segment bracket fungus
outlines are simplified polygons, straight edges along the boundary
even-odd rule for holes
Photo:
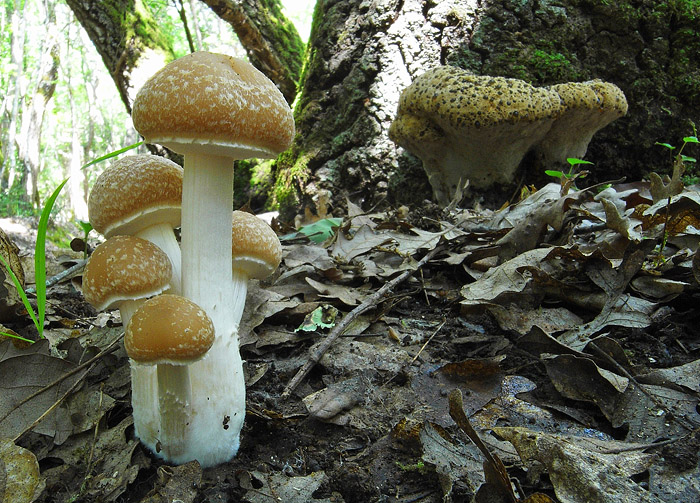
[[[533,149],[544,168],[566,163],[567,157],[583,158],[594,134],[611,122],[625,115],[628,108],[626,97],[620,88],[613,84],[596,79],[580,83],[572,82],[554,85],[549,88],[560,96],[562,111],[545,137]]]
[[[531,148],[543,138],[560,112],[559,98],[555,91],[534,87],[522,80],[485,76],[478,76],[452,66],[441,66],[428,71],[418,77],[401,94],[396,117],[390,127],[389,136],[394,142],[421,158],[438,203],[447,205],[460,185],[468,181],[473,188],[485,188],[498,183],[510,183],[522,159]]]
[[[232,293],[231,214],[233,203],[233,161],[237,159],[276,157],[290,145],[294,134],[293,114],[282,94],[272,82],[245,60],[206,52],[197,52],[173,61],[150,78],[138,92],[133,105],[132,119],[135,127],[148,143],[158,143],[184,156],[181,239],[182,261],[182,295],[199,305],[211,318],[215,328],[216,338],[212,350],[190,369],[193,386],[204,392],[193,394],[193,403],[199,413],[192,420],[199,424],[192,430],[207,433],[194,440],[190,455],[205,467],[227,461],[236,454],[245,413],[245,387],[235,325],[230,307]]]
[[[459,187],[468,181],[472,188],[483,189],[500,183],[511,184],[522,160],[529,151],[539,149],[541,159],[550,160],[583,155],[594,132],[627,111],[623,93],[616,86],[598,81],[580,84],[572,83],[549,87],[536,87],[517,79],[474,75],[465,70],[449,66],[439,66],[417,77],[401,94],[396,116],[389,129],[389,138],[421,159],[438,203],[447,206]]]

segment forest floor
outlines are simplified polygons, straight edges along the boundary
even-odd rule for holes
[[[46,339],[29,346],[0,341],[0,437],[13,438],[0,444],[0,493],[5,483],[5,502],[33,501],[50,502],[397,502],[485,501],[514,502],[657,502],[700,501],[699,430],[700,363],[698,226],[700,195],[690,188],[672,197],[652,198],[647,183],[612,187],[602,196],[591,191],[560,192],[558,185],[549,185],[501,212],[402,208],[369,215],[351,204],[335,237],[321,244],[302,236],[285,239],[282,266],[272,282],[251,282],[240,338],[247,383],[247,414],[238,455],[228,463],[204,470],[195,462],[172,467],[152,455],[134,438],[128,363],[118,313],[95,313],[68,279],[49,288]],[[286,399],[282,393],[312,352],[346,316],[353,322]],[[34,235],[19,220],[0,225],[18,245],[31,282]],[[7,321],[5,327],[31,339],[33,327],[27,315]],[[50,276],[70,264],[54,258],[72,253],[51,249]],[[376,300],[371,295],[405,271],[408,277]],[[38,423],[33,422],[53,405],[57,406]],[[355,316],[363,301],[372,307]],[[11,497],[10,487],[26,489]],[[416,268],[428,252],[431,260]]]

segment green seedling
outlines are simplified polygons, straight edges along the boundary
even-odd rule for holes
[[[423,475],[430,471],[423,461],[419,460],[416,464],[404,464],[396,460],[395,463],[400,470],[405,471],[416,471]]]
[[[700,143],[697,136],[693,135],[694,136],[687,136],[683,138],[683,143],[674,157],[673,152],[677,148],[669,143],[661,142],[657,142],[654,144],[667,148],[670,152],[672,162],[675,168],[680,169],[681,173],[686,169],[688,164],[694,163],[698,162],[696,158],[683,154],[683,151],[688,144],[696,144]],[[695,178],[687,176],[682,179],[686,185],[697,181],[697,175]]]
[[[35,247],[35,275],[37,306],[36,313],[29,301],[25,292],[16,276],[5,259],[0,256],[3,265],[12,279],[26,309],[36,328],[39,338],[44,338],[43,331],[45,318],[46,302],[46,265],[45,244],[49,218],[57,197],[69,179],[65,179],[54,191],[48,199],[42,212],[40,218],[37,231],[37,237]],[[27,339],[5,332],[1,334],[29,342],[34,342]]]
[[[563,178],[570,179],[575,176],[574,170],[576,166],[581,165],[592,165],[592,162],[576,158],[568,158],[566,159],[570,166],[568,173],[558,170],[544,170],[546,175],[561,179]]]
[[[89,234],[93,229],[92,224],[88,221],[76,220],[76,224],[80,227],[83,232],[83,237],[82,239],[84,244],[83,255],[83,259],[87,259],[88,245],[87,246]]]

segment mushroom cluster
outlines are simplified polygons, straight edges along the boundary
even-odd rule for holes
[[[435,198],[441,205],[447,205],[459,187],[468,181],[473,188],[481,189],[501,183],[511,183],[519,164],[529,151],[534,151],[545,167],[565,161],[567,157],[583,157],[594,132],[627,113],[627,104],[624,94],[616,85],[596,80],[580,83],[568,83],[547,87],[536,87],[517,79],[476,75],[453,66],[440,66],[417,77],[401,94],[396,116],[390,127],[389,136],[396,143],[419,157],[429,178]]]
[[[152,171],[144,172],[132,186],[125,183],[130,176],[114,172],[121,164],[138,165],[137,158],[157,158],[147,155],[116,162],[97,180],[94,191],[105,186],[122,187],[112,208],[103,213],[110,215],[124,210],[123,224],[101,225],[99,216],[93,226],[107,237],[130,233],[160,246],[171,264],[171,274],[163,293],[149,300],[140,297],[138,309],[122,315],[126,326],[125,345],[132,361],[134,423],[137,435],[146,446],[169,462],[180,463],[196,460],[204,467],[228,461],[237,453],[245,412],[245,386],[238,344],[238,326],[244,308],[248,278],[261,278],[272,273],[280,262],[282,248],[276,235],[264,221],[243,212],[233,212],[233,163],[235,159],[275,157],[289,147],[295,131],[292,112],[276,85],[246,61],[219,54],[196,52],[168,64],[143,85],[134,101],[132,117],[135,127],[148,143],[160,144],[184,156],[184,172],[180,167],[179,189],[161,188]],[[142,192],[167,193],[169,201],[151,213],[132,200]],[[181,334],[198,334],[194,347],[183,358],[170,352],[170,345],[188,347]],[[91,220],[111,205],[100,193],[90,196]],[[181,242],[179,247],[171,229],[181,226]],[[164,346],[164,353],[154,356],[152,349]],[[157,225],[158,232],[142,230]],[[86,268],[86,277],[91,268],[92,257]],[[134,224],[141,217],[147,224]],[[126,268],[138,269],[137,263]],[[184,319],[185,311],[193,317]]]

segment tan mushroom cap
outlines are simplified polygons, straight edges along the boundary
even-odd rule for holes
[[[134,155],[123,157],[116,161],[99,176],[90,194],[88,201],[89,218],[92,226],[106,237],[122,234],[134,234],[156,223],[167,223],[174,227],[180,226],[183,176],[183,169],[175,163],[163,157],[154,155]]]
[[[266,158],[275,157],[290,145],[294,134],[294,122],[291,110],[280,91],[266,76],[245,60],[208,52],[195,52],[174,61],[155,74],[138,92],[133,105],[132,119],[135,127],[147,142],[164,145],[179,153],[200,152],[237,158]]]
[[[172,273],[172,265],[166,254],[157,246],[143,239],[131,236],[113,236],[97,247],[86,264],[83,276],[82,288],[84,297],[97,311],[116,307],[121,301],[143,299],[160,293],[168,288]]]
[[[389,130],[389,136],[396,143],[421,158],[438,201],[446,205],[460,183],[469,180],[473,187],[484,188],[500,182],[511,182],[520,162],[530,148],[544,137],[554,120],[561,112],[559,96],[551,89],[538,88],[520,80],[500,77],[478,76],[452,66],[440,66],[420,75],[401,94],[396,117]]]
[[[627,100],[622,90],[614,84],[597,80],[582,82],[571,82],[554,85],[549,88],[560,96],[563,113],[556,120],[544,139],[533,148],[545,167],[560,163],[565,163],[568,157],[583,158],[593,135],[611,122],[625,115],[628,109]]]
[[[213,323],[206,313],[198,305],[186,298],[177,295],[163,294],[150,299],[137,309],[126,328],[124,340],[126,350],[129,357],[137,362],[155,364],[163,363],[178,364],[188,364],[201,358],[211,347],[215,339],[215,333]]]
[[[241,211],[234,211],[232,219],[232,266],[234,270],[243,271],[249,278],[262,279],[272,274],[281,263],[282,249],[279,239],[273,230],[266,222],[252,214]]]

